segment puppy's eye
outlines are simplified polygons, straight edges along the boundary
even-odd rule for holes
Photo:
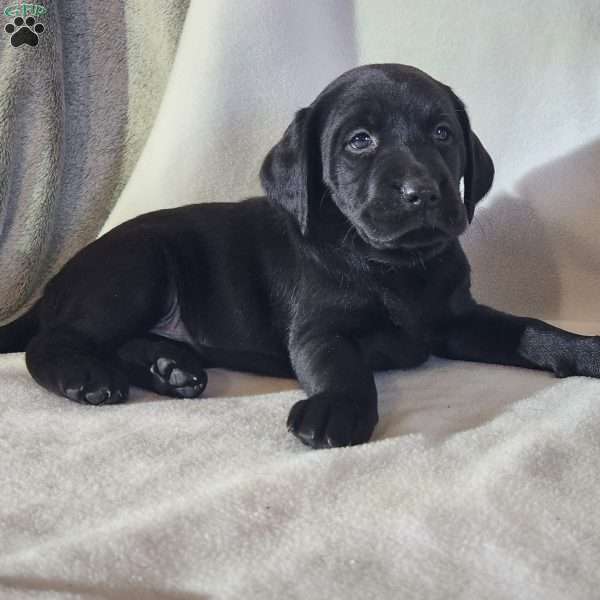
[[[452,133],[448,126],[441,125],[436,127],[434,131],[434,138],[439,141],[447,141],[451,139]]]
[[[375,145],[375,141],[372,137],[367,131],[362,130],[353,134],[347,144],[349,148],[355,151],[362,151],[373,148]]]

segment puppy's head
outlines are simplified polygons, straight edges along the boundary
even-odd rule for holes
[[[463,232],[473,217],[475,206],[491,188],[494,172],[492,160],[471,128],[464,105],[452,90],[417,69],[401,65],[387,64],[358,67],[344,74],[329,85],[310,106],[299,111],[281,139],[268,154],[261,169],[261,180],[268,197],[285,208],[296,219],[303,234],[334,235],[353,230],[361,248],[375,256],[418,252],[425,257],[434,255]],[[459,190],[464,179],[464,202]]]

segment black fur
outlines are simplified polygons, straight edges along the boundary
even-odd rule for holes
[[[344,446],[368,441],[378,420],[374,370],[415,367],[432,355],[550,370],[559,375],[600,375],[600,338],[570,334],[536,320],[507,315],[476,304],[470,293],[469,266],[458,241],[478,203],[492,185],[493,163],[471,127],[463,104],[450,89],[416,69],[400,65],[372,65],[354,69],[338,78],[307,108],[302,109],[264,161],[260,176],[267,195],[235,204],[202,204],[145,214],[116,228],[78,253],[48,285],[35,312],[0,331],[0,350],[26,349],[27,366],[37,382],[53,391],[81,403],[104,404],[125,401],[130,383],[176,397],[196,397],[206,386],[205,368],[215,366],[280,376],[296,375],[308,396],[293,406],[288,419],[289,430],[311,447]],[[464,203],[458,184],[464,176]]]

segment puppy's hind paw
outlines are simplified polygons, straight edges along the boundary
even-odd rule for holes
[[[154,388],[159,394],[180,398],[195,398],[201,395],[205,388],[207,383],[207,377],[206,372],[202,369],[196,368],[193,372],[178,365],[177,361],[171,358],[163,357],[158,357],[150,367],[150,371],[152,375]]]
[[[126,401],[128,396],[128,383],[123,374],[107,365],[93,359],[84,359],[74,360],[71,366],[57,377],[60,393],[74,402],[96,406],[122,403]]]

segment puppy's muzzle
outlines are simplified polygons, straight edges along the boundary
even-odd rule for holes
[[[391,183],[391,188],[397,194],[399,199],[404,205],[406,209],[415,210],[421,210],[436,206],[440,201],[441,196],[439,187],[435,181],[430,178],[420,177],[407,177],[400,181]]]
[[[402,248],[410,249],[447,242],[463,231],[464,227],[459,223],[460,219],[450,218],[454,211],[450,208],[455,202],[449,198],[444,198],[437,182],[429,175],[408,175],[401,178],[396,178],[379,186],[378,195],[365,206],[356,224],[361,237],[372,246],[379,249]]]

